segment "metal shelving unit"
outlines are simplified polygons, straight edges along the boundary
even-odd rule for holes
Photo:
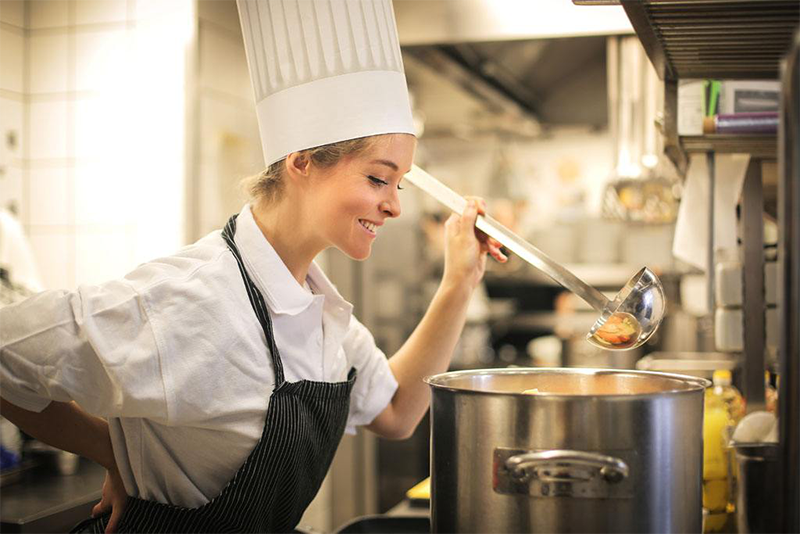
[[[635,30],[658,74],[665,82],[664,119],[665,152],[682,173],[688,166],[688,153],[706,153],[709,169],[714,169],[714,156],[719,153],[747,153],[752,156],[741,204],[743,214],[748,214],[748,226],[759,226],[763,206],[761,161],[778,159],[778,136],[762,135],[727,135],[677,136],[677,79],[682,78],[753,79],[778,79],[781,61],[792,47],[794,35],[800,25],[800,2],[796,0],[620,0]],[[758,314],[765,310],[763,291],[749,291],[747,282],[743,307],[748,315],[744,329],[745,345],[745,392],[749,408],[756,409],[763,407],[763,325],[757,321]],[[754,280],[763,278],[762,236],[756,232],[747,232],[742,238],[745,251],[744,271],[751,286]],[[710,251],[708,262],[709,308],[713,310],[714,258]],[[713,201],[709,206],[709,223],[713,229]],[[714,251],[713,232],[709,232],[710,236],[709,250]],[[712,170],[709,179],[713,198],[714,183]]]
[[[779,79],[779,62],[791,47],[793,35],[800,18],[800,3],[795,0],[620,0],[622,5],[661,79],[696,78],[739,79]]]
[[[760,159],[777,159],[777,136],[761,135],[713,135],[682,137],[677,136],[677,78],[746,79],[778,79],[780,61],[790,48],[800,17],[800,3],[796,0],[620,0],[622,5],[659,76],[665,80],[665,152],[681,172],[685,172],[688,162],[687,154],[712,152],[717,153],[748,153]]]
[[[777,137],[765,135],[738,135],[710,134],[701,136],[682,136],[680,140],[683,148],[687,153],[705,153],[709,152],[722,153],[747,153],[757,159],[775,159],[777,152]]]
[[[781,168],[781,268],[783,272],[780,361],[782,377],[780,414],[783,474],[779,483],[783,505],[781,521],[784,531],[796,532],[800,527],[800,514],[796,505],[800,500],[800,464],[797,459],[800,437],[797,415],[800,411],[800,372],[798,365],[797,287],[798,199],[796,184],[800,143],[798,132],[797,88],[800,84],[800,2],[796,0],[620,0],[658,75],[665,81],[664,126],[665,152],[681,171],[685,171],[690,153],[706,153],[712,176],[715,153],[750,153],[751,157],[741,203],[745,230],[742,236],[744,252],[744,372],[744,392],[749,409],[763,407],[764,334],[763,257],[763,236],[761,227],[763,207],[761,160],[778,160]],[[677,136],[677,80],[681,78],[722,79],[780,79],[780,62],[790,53],[783,85],[781,130],[779,136],[712,135],[681,137]],[[709,279],[713,280],[713,254],[709,255]],[[713,200],[709,206],[711,222],[713,218]],[[712,193],[714,180],[709,179]],[[713,251],[713,236],[709,248]]]

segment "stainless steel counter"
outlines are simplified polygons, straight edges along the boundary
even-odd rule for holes
[[[74,475],[59,475],[52,466],[42,465],[26,471],[18,482],[0,488],[0,530],[4,533],[24,533],[31,532],[42,533],[67,532],[80,521],[89,517],[92,507],[100,500],[105,471],[101,466],[81,457],[77,471]]]

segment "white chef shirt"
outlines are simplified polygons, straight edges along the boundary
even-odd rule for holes
[[[96,286],[80,286],[75,292],[45,291],[19,304],[0,309],[0,395],[20,408],[40,412],[52,401],[75,401],[88,412],[108,419],[115,455],[128,495],[188,507],[200,506],[221,492],[255,446],[263,431],[268,401],[274,387],[274,373],[263,331],[251,307],[236,261],[217,230],[172,256],[142,264],[123,279]],[[366,328],[352,314],[352,306],[343,299],[316,264],[311,264],[307,280],[315,295],[302,288],[255,224],[249,205],[238,216],[235,240],[249,275],[262,294],[271,312],[276,340],[287,380],[344,381],[352,365],[359,373],[351,396],[347,430],[354,433],[355,426],[369,424],[389,403],[398,386],[385,357]]]

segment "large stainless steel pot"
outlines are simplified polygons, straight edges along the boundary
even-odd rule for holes
[[[431,425],[432,528],[434,532],[700,532],[702,519],[703,391],[710,382],[698,378],[654,372],[583,369],[516,369],[449,372],[425,379],[432,388]],[[539,389],[537,396],[520,393],[533,388]]]

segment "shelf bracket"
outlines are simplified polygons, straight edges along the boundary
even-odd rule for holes
[[[673,79],[665,79],[664,84],[663,132],[664,140],[664,152],[672,162],[681,176],[685,176],[688,168],[688,158],[686,153],[681,145],[678,133],[677,125],[678,103],[677,89],[678,81]]]

